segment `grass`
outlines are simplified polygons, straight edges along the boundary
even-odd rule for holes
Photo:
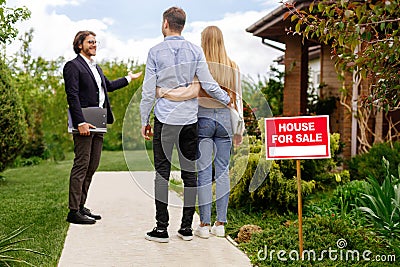
[[[67,211],[69,175],[72,164],[73,153],[67,155],[67,160],[60,162],[43,162],[39,165],[9,169],[2,173],[4,179],[0,180],[0,236],[4,236],[21,227],[28,227],[17,239],[28,239],[19,246],[44,253],[46,256],[21,251],[11,255],[25,260],[37,266],[56,266],[62,250],[68,226],[65,218]],[[246,224],[252,224],[259,225],[264,231],[254,236],[249,243],[243,243],[239,245],[240,249],[244,250],[255,265],[264,266],[329,266],[396,266],[396,263],[380,263],[372,262],[348,263],[330,261],[318,262],[305,262],[301,264],[294,262],[285,262],[262,260],[257,259],[257,253],[267,245],[271,249],[277,249],[292,250],[298,247],[297,229],[296,225],[297,215],[293,214],[282,215],[254,210],[229,207],[226,231],[232,238],[236,237],[240,227]],[[337,239],[344,238],[349,242],[349,249],[372,250],[376,254],[391,254],[392,252],[383,241],[364,229],[358,229],[349,225],[346,221],[324,217],[304,218],[304,247],[319,250],[330,247],[335,248]],[[103,151],[99,171],[126,171],[153,170],[151,160],[152,156],[143,151],[130,151],[125,153],[129,168],[126,165],[124,153],[120,152]],[[178,191],[183,189],[180,181],[171,177],[171,188]],[[13,266],[23,266],[17,263]]]
[[[103,151],[102,154],[98,171],[149,171],[154,170],[151,160],[153,158],[151,150],[148,155],[146,151],[129,151],[125,152],[119,151]],[[129,169],[127,163],[128,161]]]
[[[21,227],[11,232],[0,236],[0,265],[10,266],[11,263],[24,263],[28,265],[32,265],[30,263],[21,258],[17,258],[12,254],[16,251],[21,251],[40,255],[44,255],[44,254],[28,248],[23,247],[24,242],[30,239],[23,238],[19,238],[22,232],[24,232],[28,227],[23,228]]]
[[[62,250],[68,226],[65,217],[67,209],[68,193],[68,178],[71,165],[71,161],[65,161],[57,163],[43,163],[39,165],[6,170],[3,174],[4,180],[0,182],[0,233],[3,235],[10,233],[20,227],[28,227],[19,238],[30,238],[21,246],[44,253],[46,256],[23,252],[15,252],[15,257],[21,258],[37,266],[56,266]]]
[[[32,249],[43,253],[47,256],[24,252],[16,252],[11,255],[25,260],[37,266],[56,266],[61,253],[69,224],[64,220],[67,215],[69,176],[73,161],[73,153],[68,153],[66,161],[56,162],[45,161],[38,165],[9,169],[3,172],[0,181],[0,236],[4,236],[20,227],[29,227],[17,238],[29,240],[24,241],[21,247]],[[98,171],[128,171],[123,152],[119,151],[103,151]],[[152,165],[144,151],[131,151],[126,153],[127,159],[132,161],[129,167],[130,171],[152,170]]]
[[[133,151],[103,151],[98,171],[153,171],[154,169],[153,158],[153,154],[152,150],[137,150]],[[173,162],[171,170],[178,170],[179,165],[178,160],[176,149],[174,149],[172,161]]]
[[[182,180],[178,179],[175,179],[173,175],[171,175],[171,177],[169,181],[169,189],[175,191],[179,196],[183,198],[184,188]]]
[[[226,231],[232,238],[236,237],[240,227],[246,224],[252,224],[260,226],[263,230],[262,232],[252,236],[250,242],[246,243],[240,243],[238,247],[247,254],[254,266],[272,266],[276,267],[293,266],[318,266],[322,267],[333,266],[351,266],[355,267],[368,266],[374,267],[389,266],[398,266],[398,255],[393,263],[393,258],[385,262],[376,262],[374,256],[379,255],[385,257],[395,255],[395,252],[389,248],[385,240],[377,236],[368,229],[360,227],[355,227],[347,221],[340,218],[329,216],[303,217],[303,244],[305,250],[316,252],[317,259],[312,261],[306,256],[306,260],[302,261],[294,261],[290,259],[288,254],[294,250],[298,251],[298,226],[297,215],[293,213],[283,215],[268,211],[250,211],[247,209],[230,207],[228,210],[228,219],[229,223],[226,226]],[[371,260],[367,261],[360,257],[360,260],[351,260],[351,256],[347,262],[345,256],[347,251],[355,251],[359,251],[361,256],[364,251],[370,251],[373,253],[368,256]],[[342,249],[338,249],[337,242],[341,239],[345,239],[347,243],[346,247]],[[278,251],[285,251],[286,255],[280,255],[288,260],[283,261],[278,259]],[[331,257],[327,254],[322,254],[323,250],[329,251],[330,248],[337,251],[333,252]],[[345,255],[342,259],[340,259],[340,255]],[[296,254],[292,254],[293,258]]]

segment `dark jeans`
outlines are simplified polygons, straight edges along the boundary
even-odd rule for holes
[[[169,224],[168,201],[168,185],[171,167],[172,153],[174,145],[177,147],[181,171],[181,175],[184,185],[184,204],[181,224],[181,228],[186,228],[191,227],[195,210],[197,186],[197,179],[195,167],[196,153],[197,155],[198,128],[197,123],[186,125],[170,125],[162,123],[155,117],[153,145],[155,170],[156,170],[155,185],[155,194],[156,214],[157,226],[161,228],[167,228]]]
[[[80,206],[84,205],[86,201],[89,188],[93,176],[99,165],[103,142],[104,134],[100,133],[93,133],[89,136],[82,136],[78,134],[73,134],[75,156],[73,165],[70,176],[69,197],[69,208],[72,210],[78,210]]]

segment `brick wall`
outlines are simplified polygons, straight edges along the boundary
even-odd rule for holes
[[[308,63],[308,51],[302,44],[302,40],[300,36],[288,36],[286,41],[285,62],[285,80],[283,102],[283,116],[298,116],[306,113],[307,93],[307,85],[308,77],[307,79]]]
[[[297,116],[306,114],[308,78],[308,50],[307,46],[303,45],[301,37],[297,36],[288,36],[286,41],[285,62],[285,81],[283,105],[283,116]],[[351,127],[352,116],[349,109],[338,101],[337,106],[334,112],[330,117],[330,129],[331,133],[339,133],[341,136],[341,140],[345,145],[343,153],[343,157],[347,159],[351,158]],[[339,80],[335,68],[334,63],[331,59],[330,48],[322,46],[321,51],[321,83],[327,85],[321,89],[321,97],[327,97],[334,96],[340,99],[340,90],[344,84]],[[346,100],[348,106],[351,102],[351,93]],[[345,78],[349,81],[347,84],[351,84],[351,75]]]
[[[339,133],[341,136],[341,140],[345,145],[343,153],[344,158],[349,159],[351,156],[351,133],[352,131],[351,126],[352,116],[350,110],[345,106],[337,102],[337,107],[333,114],[330,117],[330,129],[331,133]],[[340,90],[343,85],[342,81],[338,81],[338,76],[335,69],[334,63],[331,59],[331,55],[329,47],[321,46],[321,83],[327,84],[321,91],[321,97],[327,97],[334,96],[340,98]],[[349,95],[346,100],[346,104],[350,106],[351,100],[351,95]],[[351,77],[346,77],[346,79],[351,79]]]

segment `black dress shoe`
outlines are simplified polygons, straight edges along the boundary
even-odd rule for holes
[[[67,216],[67,222],[75,224],[95,224],[96,222],[95,220],[90,218],[85,215],[81,214],[81,212],[77,211],[70,211]]]
[[[96,220],[100,220],[101,218],[101,216],[100,215],[92,214],[90,210],[91,209],[89,209],[85,207],[84,207],[80,209],[80,213]]]

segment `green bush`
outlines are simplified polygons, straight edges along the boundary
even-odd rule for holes
[[[267,161],[258,154],[250,153],[249,157],[243,156],[236,160],[234,166],[231,171],[231,176],[235,186],[232,188],[230,198],[230,205],[238,207],[249,206],[265,209],[274,209],[283,212],[289,210],[293,210],[297,205],[297,181],[295,177],[286,178],[280,170],[279,165],[272,161]],[[312,192],[315,186],[314,181],[302,181],[302,195],[305,196]],[[251,193],[249,189],[252,179],[264,179],[257,189]],[[245,172],[240,176],[245,166]]]
[[[65,60],[61,57],[49,61],[41,57],[33,58],[30,52],[30,44],[33,38],[33,29],[26,33],[19,39],[23,42],[20,49],[9,61],[9,68],[13,74],[13,85],[20,95],[25,115],[25,120],[28,125],[27,137],[28,141],[20,151],[19,155],[22,161],[28,160],[33,157],[45,159],[50,158],[57,160],[61,160],[65,158],[65,152],[72,150],[71,141],[71,137],[67,132],[67,106],[61,71]]]
[[[0,140],[0,172],[4,170],[17,157],[20,150],[26,142],[27,135],[26,137],[27,126],[24,118],[25,114],[21,102],[20,98],[16,90],[11,85],[11,75],[7,68],[6,64],[0,59],[0,131],[2,136]]]
[[[250,136],[248,147],[244,146],[238,150],[233,158],[231,172],[232,187],[230,200],[232,205],[238,206],[245,206],[249,205],[264,208],[272,208],[280,211],[293,210],[297,205],[297,175],[296,160],[287,160],[267,161],[265,158],[265,148],[260,139]],[[305,160],[301,160],[302,193],[304,197],[312,193],[315,188],[322,189],[328,186],[330,187],[335,186],[340,182],[345,182],[350,180],[349,173],[345,170],[339,174],[337,170],[340,162],[336,159],[341,147],[339,134],[331,134],[331,152],[332,158],[327,159]],[[254,184],[259,187],[253,192]],[[341,181],[337,181],[339,176]]]
[[[108,125],[109,131],[105,136],[103,146],[104,150],[114,151],[123,149],[122,145],[123,135],[123,127],[125,116],[130,116],[129,126],[136,129],[125,129],[129,132],[124,133],[124,135],[129,135],[129,142],[135,149],[142,146],[143,146],[143,139],[138,132],[141,127],[139,113],[131,114],[127,115],[126,112],[132,98],[133,105],[137,105],[137,111],[141,95],[136,94],[137,89],[142,85],[144,74],[138,79],[131,82],[128,86],[110,93],[109,96],[115,120],[112,125]],[[144,65],[138,65],[134,62],[129,62],[127,63],[114,61],[112,62],[104,62],[101,64],[105,75],[108,79],[113,80],[127,75],[127,68],[132,70],[133,72],[144,71]]]
[[[323,189],[337,185],[335,173],[337,173],[337,170],[341,163],[339,155],[341,151],[342,146],[340,140],[340,134],[336,133],[330,134],[330,146],[331,158],[325,159],[319,159],[301,160],[301,176],[302,180],[309,181],[315,181],[317,189]],[[276,161],[279,165],[285,177],[291,177],[296,176],[296,160],[280,160]],[[341,181],[349,181],[350,179],[348,173],[342,171],[341,176]]]
[[[349,227],[348,222],[339,218],[327,216],[317,216],[313,218],[304,218],[303,223],[303,247],[304,251],[315,251],[315,260],[312,253],[305,253],[305,257],[303,261],[297,260],[293,260],[298,254],[299,247],[298,230],[298,221],[281,217],[273,218],[266,217],[265,221],[269,221],[269,225],[260,225],[264,232],[253,234],[249,243],[242,243],[238,246],[246,252],[254,266],[272,266],[276,267],[285,266],[319,266],[323,267],[330,266],[396,266],[396,262],[376,262],[374,260],[366,261],[362,259],[362,253],[367,250],[371,251],[370,257],[377,255],[396,255],[396,252],[387,247],[387,242],[362,228]],[[359,260],[357,260],[356,253],[353,260],[351,254],[346,258],[347,251],[355,251],[356,249],[359,253]],[[285,251],[284,255],[280,254],[287,260],[279,260],[277,255],[281,251]],[[334,251],[332,254],[326,253],[322,254],[325,249],[325,252]],[[338,244],[345,244],[345,247],[339,247]],[[334,258],[336,254],[336,261]]]
[[[43,114],[44,110],[49,108],[47,104],[48,97],[46,97],[48,87],[47,84],[50,79],[51,81],[51,73],[48,67],[48,62],[41,58],[35,59],[31,58],[29,44],[33,38],[33,28],[30,31],[25,33],[19,40],[23,42],[20,47],[20,51],[16,53],[15,57],[19,56],[13,60],[10,60],[9,66],[8,66],[13,74],[13,82],[12,86],[16,88],[21,98],[22,104],[25,114],[25,120],[28,126],[27,129],[27,142],[20,152],[20,155],[24,158],[29,158],[33,156],[37,157],[41,157],[45,150],[45,145],[44,136],[42,128],[43,122]]]
[[[333,195],[332,200],[335,205],[343,212],[349,212],[355,208],[358,203],[358,200],[361,194],[365,193],[369,190],[370,186],[366,181],[358,180],[354,180],[347,183],[340,185],[333,191]]]
[[[382,183],[386,175],[386,171],[385,167],[381,163],[382,157],[385,157],[391,164],[389,168],[389,173],[392,175],[397,175],[397,167],[400,163],[400,142],[396,141],[391,144],[389,143],[381,143],[373,145],[369,152],[364,154],[358,155],[352,158],[348,163],[350,174],[352,180],[364,180],[370,175],[376,178],[380,184]]]
[[[373,224],[378,232],[384,236],[394,240],[398,243],[400,243],[400,180],[389,173],[389,162],[383,157],[383,163],[386,173],[383,183],[380,185],[376,178],[371,175],[368,179],[371,186],[367,193],[361,195],[359,209],[365,214],[368,219],[369,223]]]
[[[355,180],[347,183],[341,184],[332,190],[326,191],[319,191],[318,193],[308,196],[305,200],[303,215],[307,217],[324,216],[329,216],[339,218],[346,221],[353,226],[361,226],[365,225],[365,216],[356,208],[359,203],[358,198],[368,190],[369,186],[367,182]]]
[[[15,168],[20,167],[31,166],[38,165],[44,160],[40,157],[38,157],[34,156],[29,158],[24,158],[20,156],[18,156],[14,161],[11,167]]]

